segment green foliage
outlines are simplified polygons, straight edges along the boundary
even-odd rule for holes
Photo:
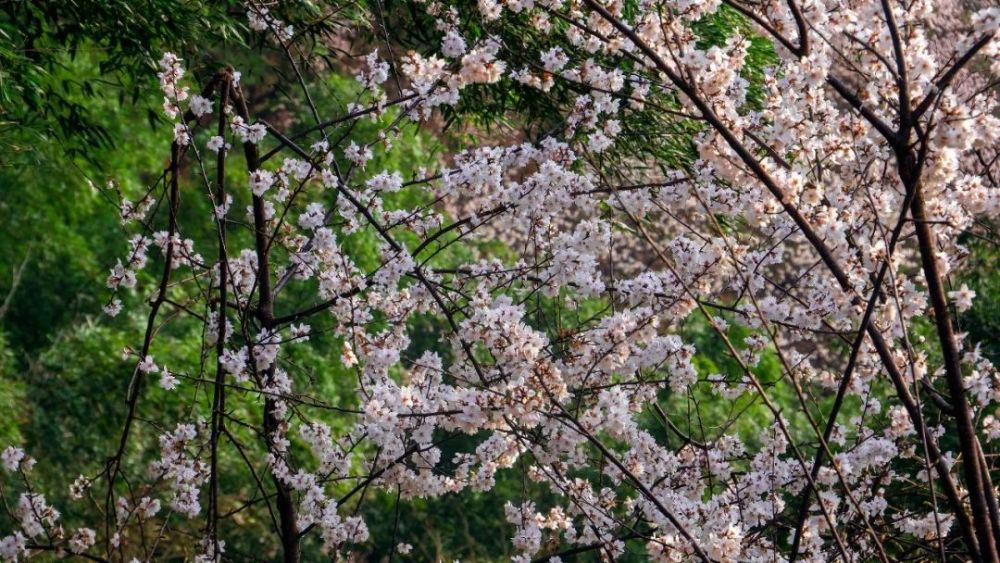
[[[8,416],[0,417],[0,443],[21,443],[21,432],[20,427],[23,422],[23,413],[19,407],[24,399],[24,385],[17,381],[14,371],[16,365],[13,353],[8,344],[5,334],[0,330],[0,412],[8,413]]]
[[[83,316],[98,314],[102,305],[100,293],[103,278],[125,246],[113,202],[89,184],[104,188],[108,180],[105,171],[111,172],[120,188],[127,193],[138,193],[147,178],[135,171],[154,171],[162,165],[161,139],[170,133],[164,128],[155,131],[147,126],[134,127],[135,120],[142,122],[138,108],[120,108],[115,101],[103,98],[92,100],[89,107],[106,116],[101,126],[131,148],[118,152],[105,147],[94,148],[92,154],[102,160],[101,167],[76,159],[62,150],[61,144],[39,142],[32,151],[11,154],[8,166],[0,167],[0,214],[6,219],[0,223],[0,238],[10,243],[0,246],[0,263],[5,265],[4,271],[12,272],[23,265],[24,269],[4,322],[11,328],[8,335],[14,347],[32,353],[45,346],[58,330]],[[0,280],[0,291],[9,292],[13,281],[6,277]],[[19,135],[30,136],[31,130],[22,130]]]
[[[174,49],[182,52],[226,41],[239,41],[245,26],[242,19],[231,17],[231,9],[242,15],[242,3],[234,1],[207,2],[156,0],[83,0],[70,2],[56,1],[4,2],[0,8],[0,145],[12,151],[28,151],[51,140],[59,141],[74,156],[97,162],[92,153],[93,147],[110,147],[117,138],[94,104],[105,98],[117,99],[120,105],[135,103],[142,98],[155,73],[155,63],[164,49]],[[80,60],[91,61],[86,65],[80,66]]]
[[[1000,276],[996,275],[1000,270],[1000,253],[995,242],[981,239],[971,239],[966,242],[971,252],[970,256],[964,270],[965,274],[954,282],[954,290],[964,283],[977,293],[972,308],[959,316],[958,331],[968,331],[971,341],[979,344],[984,355],[995,364],[1000,363],[1000,340],[996,337],[1000,332],[1000,316],[996,308],[996,303],[1000,303]]]

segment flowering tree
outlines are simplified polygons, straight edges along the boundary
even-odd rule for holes
[[[967,10],[925,1],[645,2],[480,1],[476,4],[417,2],[396,14],[435,32],[434,47],[404,52],[376,4],[377,40],[357,70],[358,96],[340,109],[315,105],[296,64],[296,30],[262,4],[248,4],[248,25],[288,55],[308,116],[289,129],[255,118],[239,71],[224,67],[202,85],[187,81],[181,59],[168,53],[159,62],[165,114],[175,123],[167,168],[146,194],[120,203],[122,221],[134,232],[108,279],[107,314],[119,314],[127,291],[148,296],[146,330],[125,353],[136,362],[117,447],[100,469],[73,482],[71,492],[88,500],[93,524],[68,530],[30,478],[35,460],[14,446],[3,451],[3,466],[23,481],[7,510],[18,526],[0,541],[0,555],[11,561],[42,550],[100,560],[153,560],[195,542],[198,561],[227,559],[224,523],[249,510],[270,521],[284,561],[300,561],[303,543],[317,537],[329,554],[347,554],[366,541],[391,542],[399,556],[412,548],[396,538],[372,538],[357,508],[371,489],[387,491],[403,501],[473,490],[492,494],[499,474],[517,471],[530,486],[505,506],[517,560],[550,559],[591,552],[613,560],[635,545],[656,561],[998,559],[1000,516],[992,475],[1000,374],[955,325],[976,294],[949,282],[967,253],[962,243],[1000,213],[997,99],[1000,9]],[[532,92],[549,109],[544,130],[528,127],[527,142],[467,145],[414,171],[373,166],[410,127],[441,134],[439,115],[461,120],[463,104],[484,104],[503,88]],[[189,415],[160,430],[154,460],[139,471],[127,463],[152,383],[190,398]],[[289,354],[302,342],[320,335],[335,343],[354,392],[334,403]],[[200,369],[184,373],[160,363],[159,336],[181,322],[200,326]],[[250,474],[257,493],[244,502],[225,496],[235,473]],[[738,23],[723,40],[707,40],[702,28],[721,14]],[[445,329],[421,346],[415,319],[434,319]],[[475,437],[473,448],[444,457],[445,444],[461,435]],[[660,137],[635,151],[635,137],[651,125]],[[156,267],[157,284],[139,288],[137,271]],[[211,212],[193,215],[189,200],[208,200]],[[239,454],[237,465],[219,464],[226,450]],[[187,237],[207,222],[211,237]],[[378,126],[366,134],[357,125],[367,119]],[[765,65],[747,63],[766,51]]]

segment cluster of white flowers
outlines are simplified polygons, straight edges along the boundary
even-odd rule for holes
[[[143,220],[155,204],[157,199],[148,196],[137,202],[132,202],[126,199],[122,199],[120,214],[122,225],[128,225],[130,222]]]
[[[13,534],[0,539],[0,558],[5,562],[18,562],[27,549],[27,540],[19,531]]]
[[[179,84],[186,73],[181,64],[181,59],[169,52],[164,54],[158,64],[160,69],[158,76],[161,89],[164,95],[164,110],[168,117],[173,118],[179,114],[179,103],[189,99],[189,87]]]
[[[206,464],[188,451],[198,434],[195,425],[179,424],[173,431],[160,436],[159,441],[161,452],[161,458],[151,464],[151,471],[169,480],[173,495],[170,501],[171,509],[190,518],[196,518],[201,512],[199,488],[208,476],[208,468]]]
[[[243,143],[252,143],[257,144],[265,137],[267,132],[265,125],[258,123],[248,124],[239,116],[234,116],[230,122],[230,127],[232,131],[239,139]]]
[[[14,472],[22,469],[22,463],[30,463],[30,458],[27,457],[23,449],[15,446],[7,446],[0,455],[0,462],[7,471]]]
[[[388,62],[380,59],[378,50],[374,50],[365,57],[365,62],[363,70],[356,76],[356,80],[368,91],[376,91],[377,87],[389,79],[390,66]]]
[[[36,493],[21,493],[14,514],[19,520],[21,529],[29,538],[36,538],[46,533],[47,529],[57,525],[61,513],[49,505],[43,495]]]
[[[68,541],[70,551],[75,554],[82,554],[95,544],[96,534],[94,530],[87,528],[79,528],[70,538]]]
[[[250,2],[246,13],[249,27],[254,30],[263,32],[268,31],[274,34],[278,41],[284,43],[290,41],[294,34],[294,27],[277,18],[270,12],[269,8],[256,2]]]

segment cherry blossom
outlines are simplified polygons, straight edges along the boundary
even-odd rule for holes
[[[206,84],[191,83],[178,56],[164,54],[157,74],[172,128],[163,206],[139,200],[119,209],[132,238],[106,279],[109,315],[120,312],[122,291],[147,296],[148,326],[125,356],[134,368],[119,448],[94,481],[106,484],[109,512],[67,535],[42,493],[25,487],[15,504],[16,528],[0,542],[0,555],[13,561],[46,536],[75,554],[114,549],[145,560],[155,555],[128,533],[133,518],[177,527],[197,521],[199,561],[221,561],[226,549],[219,448],[238,448],[226,425],[252,428],[257,458],[246,461],[261,498],[273,499],[276,537],[286,561],[299,561],[302,538],[310,534],[329,552],[344,555],[374,540],[407,555],[412,539],[375,537],[359,506],[368,489],[406,501],[472,492],[501,496],[510,476],[546,494],[501,499],[516,562],[591,552],[611,561],[639,548],[654,561],[894,560],[898,558],[998,561],[994,478],[1000,374],[955,316],[970,309],[977,293],[961,282],[969,251],[963,238],[1000,215],[996,74],[1000,11],[961,12],[952,30],[930,2],[764,2],[477,1],[474,7],[427,0],[412,5],[434,23],[430,47],[401,53],[380,42],[353,53],[356,99],[286,129],[254,118],[236,71],[224,68]],[[453,146],[410,171],[393,160],[403,128],[443,135],[435,125],[462,109],[460,101],[507,90],[544,98],[554,127]],[[178,397],[199,390],[189,414],[157,430],[156,459],[136,482],[123,458],[151,393],[143,384],[151,375]],[[153,361],[170,357],[158,322],[198,322],[201,373],[171,372]],[[320,341],[351,398],[327,397],[294,354]],[[267,7],[247,5],[248,26],[283,46],[295,36]],[[180,202],[203,196],[208,237],[195,237]],[[720,13],[739,18],[723,39],[707,41],[702,28]],[[1,457],[8,472],[25,472],[25,450],[10,446]],[[419,327],[428,317],[441,327],[428,348]],[[633,139],[655,129],[659,151],[638,147]],[[529,42],[508,31],[525,20],[535,22]],[[441,440],[452,436],[473,445],[449,455]],[[243,150],[232,156],[226,135]],[[73,483],[80,495],[92,482]]]

